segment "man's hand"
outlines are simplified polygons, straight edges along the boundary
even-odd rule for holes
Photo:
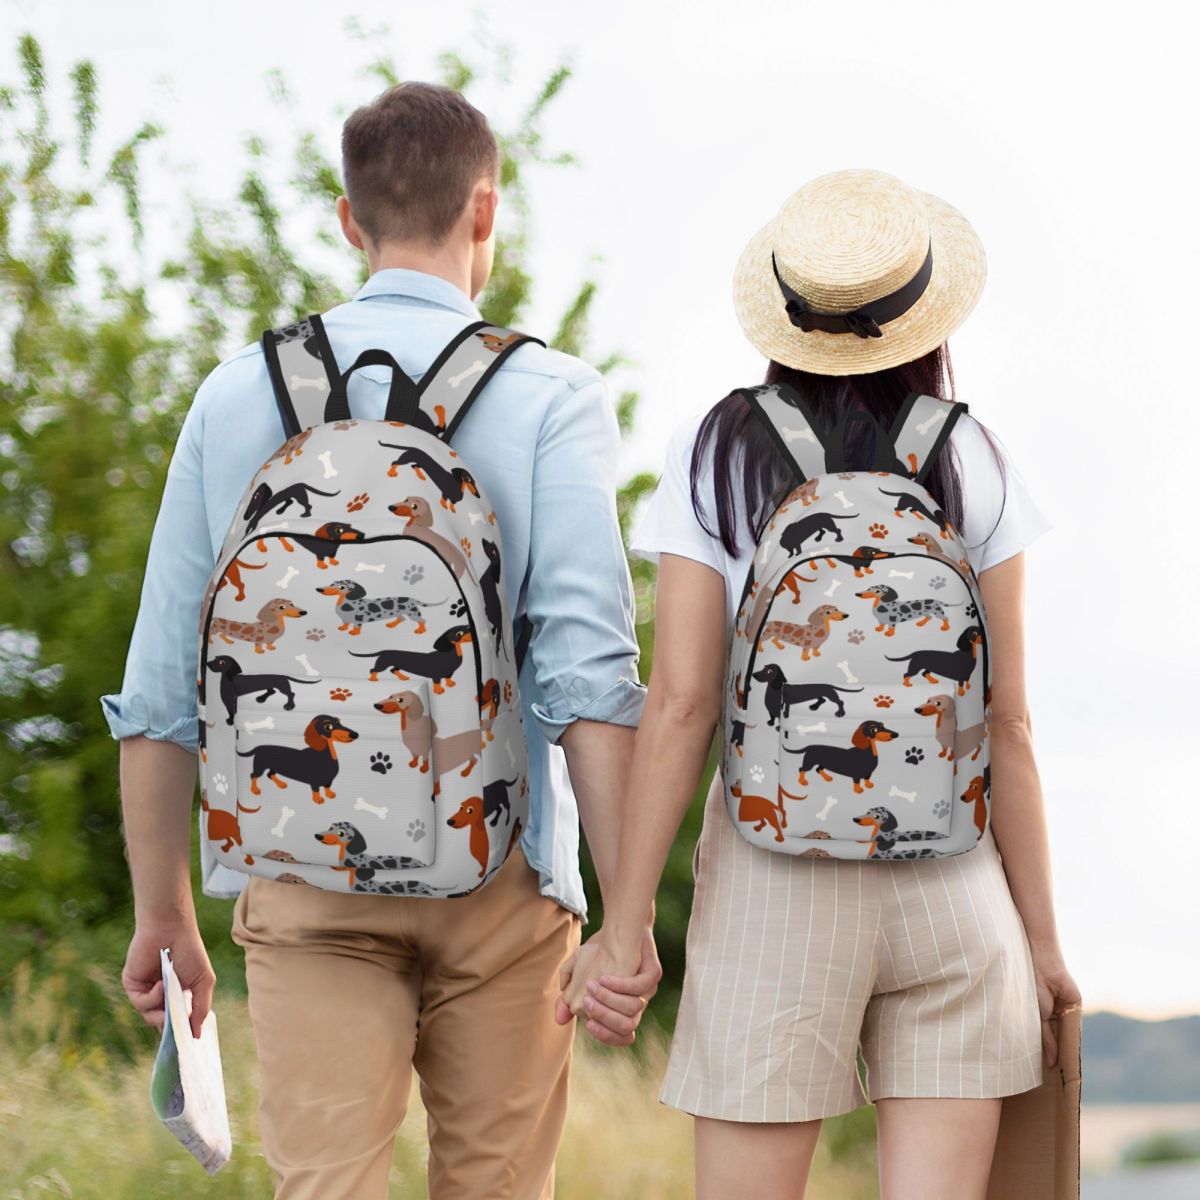
[[[651,928],[644,929],[640,951],[636,955],[613,950],[607,943],[603,928],[573,955],[559,971],[562,991],[556,1005],[555,1020],[564,1025],[574,1017],[586,1020],[586,1029],[598,1041],[609,1046],[627,1046],[632,1044],[649,1001],[656,992],[662,973]]]
[[[132,1003],[149,1025],[161,1030],[164,1022],[164,999],[160,950],[169,948],[174,969],[184,991],[191,993],[190,1025],[194,1037],[198,1037],[202,1023],[211,1007],[215,976],[194,919],[173,925],[146,926],[138,925],[130,944],[122,977],[123,988]]]

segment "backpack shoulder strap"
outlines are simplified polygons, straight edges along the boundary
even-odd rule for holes
[[[542,339],[513,330],[480,321],[467,326],[443,350],[421,379],[417,388],[419,413],[413,421],[448,442],[475,401],[505,360],[522,345],[531,342],[544,346]]]
[[[264,332],[261,343],[274,395],[286,436],[291,437],[325,420],[326,405],[331,393],[340,388],[341,376],[320,316],[315,314],[294,323]]]
[[[825,472],[826,450],[820,425],[801,397],[786,384],[770,384],[751,388],[736,389],[746,400],[796,474],[798,484]]]
[[[911,393],[903,403],[893,423],[891,435],[896,457],[908,475],[917,483],[923,483],[958,419],[969,410],[967,404],[960,402],[953,403],[934,397]]]

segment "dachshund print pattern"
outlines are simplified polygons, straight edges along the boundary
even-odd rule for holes
[[[922,429],[933,439],[942,425],[946,403],[922,396],[897,435],[898,469],[911,468],[911,476],[880,469],[816,473],[788,495],[765,527],[748,574],[733,633],[724,693],[723,760],[727,805],[736,829],[754,845],[794,855],[882,860],[949,856],[972,849],[987,827],[990,798],[989,741],[990,668],[986,620],[978,585],[959,534],[915,475],[930,447],[921,448]],[[765,420],[791,422],[781,435],[797,440],[800,414],[777,405],[760,408]]]
[[[465,462],[441,437],[409,423],[352,419],[314,425],[287,441],[256,474],[240,503],[202,605],[198,670],[203,830],[220,861],[232,868],[302,885],[353,893],[430,897],[462,896],[481,886],[503,863],[527,823],[528,787],[511,617],[500,582],[503,556],[496,516]],[[281,336],[303,341],[303,322]]]

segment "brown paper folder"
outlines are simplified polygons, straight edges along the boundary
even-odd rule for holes
[[[1082,1013],[1077,1007],[1051,1018],[1057,1027],[1058,1063],[1052,1068],[1043,1067],[1043,1081],[1040,1087],[1003,1099],[998,1138],[989,1180],[987,1200],[1078,1200],[1080,1192],[1080,1158],[1081,1033]]]

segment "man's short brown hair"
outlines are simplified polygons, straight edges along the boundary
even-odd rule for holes
[[[351,211],[358,226],[373,242],[416,241],[429,245],[440,245],[460,216],[474,186],[483,175],[498,176],[500,152],[486,118],[455,89],[421,82],[406,82],[392,88],[353,113],[344,124],[342,138],[343,176]]]

